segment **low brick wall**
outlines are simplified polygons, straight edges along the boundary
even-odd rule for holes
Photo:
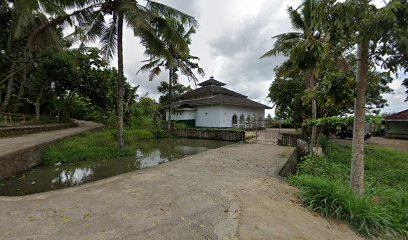
[[[176,129],[175,128],[174,133],[177,137],[186,138],[210,139],[215,140],[235,141],[236,142],[241,141],[245,141],[245,131],[235,132],[237,131],[219,130],[195,129]]]
[[[55,124],[39,125],[30,126],[12,127],[8,127],[0,128],[0,137],[7,137],[24,135],[29,134],[42,132],[51,131],[69,128],[78,127],[77,123],[63,123],[59,124]]]

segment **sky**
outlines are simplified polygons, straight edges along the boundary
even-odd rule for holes
[[[207,80],[213,75],[218,80],[227,84],[225,87],[245,95],[251,99],[270,106],[274,106],[267,97],[269,87],[275,77],[273,69],[283,61],[282,57],[261,59],[261,55],[272,48],[273,43],[272,36],[293,30],[286,10],[289,6],[298,7],[301,0],[251,0],[158,0],[195,17],[200,24],[197,33],[192,37],[191,54],[200,57],[200,65],[206,72],[205,77],[197,76],[200,82]],[[131,31],[127,29],[124,33],[124,66],[125,76],[133,86],[140,85],[138,95],[147,94],[157,100],[160,95],[157,91],[157,87],[161,81],[168,81],[168,73],[164,71],[160,76],[152,81],[148,81],[148,75],[142,73],[136,74],[142,65],[141,61],[148,58],[142,54],[144,50],[138,39],[134,37]],[[394,90],[394,94],[385,94],[384,96],[388,101],[389,106],[383,109],[382,112],[398,112],[408,108],[408,102],[404,102],[406,96],[405,87],[401,86],[402,80],[408,76],[400,74],[398,78],[391,83],[390,87]],[[195,87],[193,83],[189,83],[185,78],[181,77],[181,83]],[[274,116],[274,109],[266,112]]]

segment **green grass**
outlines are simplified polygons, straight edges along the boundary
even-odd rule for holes
[[[366,193],[363,197],[358,197],[352,194],[349,184],[350,163],[351,155],[351,146],[329,144],[326,150],[327,157],[307,157],[299,166],[298,174],[289,178],[290,182],[301,190],[300,194],[303,204],[312,210],[318,212],[324,216],[336,218],[347,222],[359,233],[367,237],[372,237],[396,239],[408,239],[408,233],[408,153],[374,145],[367,145],[365,149],[366,157],[365,185]]]
[[[167,137],[166,133],[160,130],[155,130],[125,129],[125,139],[126,147],[122,148],[116,148],[116,131],[112,129],[106,129],[101,131],[81,134],[77,136],[71,137],[58,142],[50,146],[43,157],[43,164],[48,165],[54,164],[59,162],[64,163],[70,163],[91,160],[112,158],[119,157],[131,156],[135,154],[135,148],[131,146],[143,140],[163,137]]]

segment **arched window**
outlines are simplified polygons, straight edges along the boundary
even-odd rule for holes
[[[232,124],[237,124],[238,122],[237,115],[234,114],[232,117]]]
[[[245,122],[245,116],[242,114],[239,119],[239,123],[242,124],[246,123]]]
[[[251,123],[251,117],[249,113],[246,118],[246,122],[247,124]]]

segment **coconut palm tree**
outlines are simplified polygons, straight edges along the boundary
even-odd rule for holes
[[[118,63],[117,94],[117,113],[118,117],[117,138],[117,143],[118,147],[124,147],[124,139],[123,135],[124,129],[123,119],[124,113],[123,106],[124,84],[125,79],[123,69],[123,29],[125,24],[135,32],[139,38],[142,38],[142,42],[156,45],[157,49],[163,49],[155,35],[157,27],[164,28],[168,24],[165,20],[163,16],[171,16],[175,19],[195,26],[197,23],[194,18],[175,9],[160,3],[148,0],[146,5],[141,5],[138,1],[132,0],[76,0],[70,1],[62,0],[58,0],[59,3],[64,4],[65,8],[75,9],[72,13],[60,15],[51,20],[50,23],[34,29],[28,37],[28,41],[32,41],[50,26],[67,23],[71,24],[76,23],[79,27],[77,32],[81,37],[83,43],[100,41],[102,53],[108,61],[117,53]]]
[[[316,98],[313,93],[313,91],[317,74],[317,66],[323,51],[323,46],[320,34],[314,20],[313,12],[317,4],[317,0],[305,0],[296,10],[289,6],[288,11],[293,28],[299,31],[285,33],[274,36],[275,42],[272,49],[265,53],[261,58],[268,57],[273,57],[278,55],[282,55],[289,58],[289,61],[299,69],[304,72],[308,81],[308,89],[312,95],[312,120],[317,119]],[[312,127],[311,143],[312,147],[316,139],[316,126]]]
[[[168,25],[164,28],[160,28],[156,29],[162,43],[161,45],[165,46],[164,50],[146,42],[145,44],[146,48],[145,54],[151,57],[143,62],[147,63],[142,66],[138,72],[142,71],[143,72],[149,71],[149,80],[151,81],[162,72],[161,68],[166,68],[169,72],[169,91],[168,114],[168,129],[171,130],[171,103],[172,85],[177,83],[178,77],[177,71],[179,71],[188,78],[189,81],[193,81],[195,84],[198,80],[193,71],[194,69],[200,75],[205,75],[204,70],[194,61],[200,58],[190,55],[189,45],[191,44],[191,35],[195,33],[195,27],[179,21],[171,17],[166,18]]]

